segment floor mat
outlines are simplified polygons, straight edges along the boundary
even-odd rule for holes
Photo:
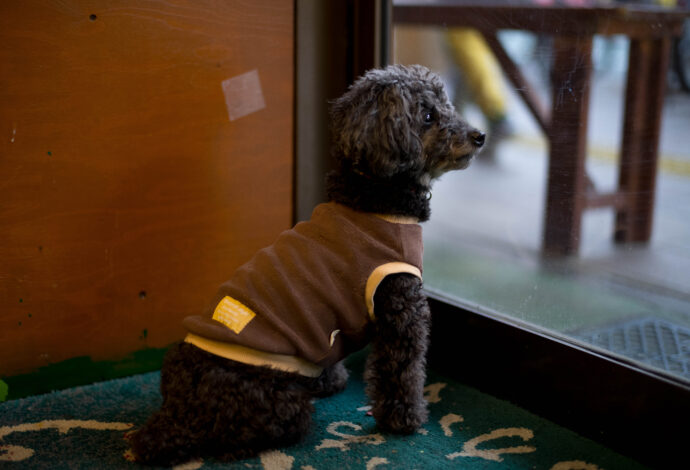
[[[690,329],[665,321],[654,318],[644,318],[621,322],[603,327],[593,329],[575,335],[580,339],[592,344],[658,368],[690,379]]]
[[[336,396],[316,401],[313,429],[300,445],[267,452],[254,459],[227,464],[210,458],[177,466],[177,470],[210,469],[317,470],[338,469],[422,469],[459,468],[465,469],[632,470],[646,468],[638,463],[509,403],[492,397],[430,371],[425,393],[430,409],[430,420],[413,436],[400,436],[385,434],[377,429],[373,418],[369,415],[361,374],[361,362],[349,365],[353,372],[346,391]],[[146,468],[123,458],[128,446],[123,434],[142,424],[150,413],[160,405],[159,373],[149,373],[0,404],[0,467],[4,469],[129,469]]]

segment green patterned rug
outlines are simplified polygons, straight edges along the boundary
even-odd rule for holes
[[[366,470],[459,468],[463,469],[630,470],[645,468],[640,464],[507,402],[499,400],[430,371],[425,394],[430,404],[430,419],[415,435],[401,437],[380,432],[368,412],[361,374],[361,355],[350,362],[352,376],[345,393],[317,401],[312,432],[300,445],[264,453],[258,458],[231,464],[224,464],[210,459],[179,465],[176,469],[235,469],[296,470],[359,469]],[[0,403],[0,469],[135,469],[144,467],[126,460],[127,442],[122,436],[142,423],[160,403],[158,372]]]

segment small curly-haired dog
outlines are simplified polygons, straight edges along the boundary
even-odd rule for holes
[[[365,73],[332,106],[333,150],[337,168],[329,174],[327,184],[330,202],[318,206],[310,219],[281,234],[275,244],[259,252],[221,287],[207,314],[184,319],[188,337],[167,352],[161,372],[162,407],[131,437],[132,452],[139,461],[171,466],[206,454],[226,461],[253,457],[263,450],[297,443],[308,431],[313,410],[311,400],[341,391],[346,385],[347,373],[341,361],[346,355],[372,343],[364,374],[373,414],[380,430],[398,433],[412,433],[428,418],[423,392],[430,314],[421,281],[422,244],[419,222],[429,219],[430,184],[446,171],[466,168],[486,138],[456,115],[439,77],[422,66],[394,66]]]

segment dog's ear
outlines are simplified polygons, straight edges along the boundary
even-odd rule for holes
[[[414,128],[414,115],[417,111],[403,87],[396,82],[378,83],[365,78],[354,84],[350,90],[333,104],[331,112],[334,149],[337,157],[345,160],[353,169],[380,177],[389,177],[419,165],[422,160],[422,142]]]

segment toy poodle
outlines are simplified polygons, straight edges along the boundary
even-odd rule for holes
[[[260,251],[222,286],[205,314],[184,318],[187,337],[167,352],[161,371],[162,405],[130,439],[135,459],[150,464],[173,465],[206,455],[227,461],[253,457],[264,450],[295,444],[309,431],[314,399],[337,393],[346,386],[347,374],[342,359],[371,343],[364,374],[373,415],[381,431],[406,434],[414,432],[428,417],[423,391],[431,314],[422,287],[422,243],[420,222],[428,220],[431,182],[447,171],[466,168],[484,143],[485,135],[462,120],[449,102],[440,77],[421,66],[393,66],[366,72],[331,107],[335,169],[327,177],[328,202],[317,206],[310,219],[281,234],[273,245]]]

